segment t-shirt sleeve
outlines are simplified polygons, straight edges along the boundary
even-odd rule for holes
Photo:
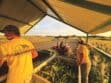
[[[36,49],[32,43],[30,42],[29,41],[30,50],[31,48],[32,58],[34,58],[38,56],[38,53]]]
[[[7,56],[7,46],[5,45],[0,45],[0,57],[2,58],[6,56]]]
[[[27,41],[27,43],[29,47],[29,49],[35,49],[34,45],[29,41]]]

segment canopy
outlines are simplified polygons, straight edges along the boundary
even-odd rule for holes
[[[1,0],[0,3],[0,29],[4,27],[5,25],[12,24],[17,26],[21,28],[20,29],[21,33],[24,33],[36,24],[45,14],[46,13],[42,13],[39,9],[35,7],[30,3],[28,2],[30,1],[24,0]],[[47,8],[44,7],[43,9],[46,11],[45,9]],[[41,8],[43,7],[42,5]]]
[[[21,33],[25,33],[26,32],[42,19],[43,17],[47,15],[62,22],[80,30],[81,31],[86,32],[84,33],[96,34],[104,32],[111,30],[111,0],[1,0],[0,3],[0,29],[4,27],[5,25],[9,24],[13,24],[18,26],[19,28],[20,26]]]

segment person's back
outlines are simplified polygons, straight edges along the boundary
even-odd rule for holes
[[[78,43],[76,54],[77,58],[78,63],[77,61],[78,69],[80,66],[81,71],[81,75],[82,79],[81,78],[82,82],[83,83],[88,83],[88,78],[91,67],[91,63],[89,55],[89,48],[88,50],[87,44],[85,44],[83,40],[79,40]]]
[[[89,50],[87,46],[85,45],[79,44],[77,48],[77,56],[80,60],[81,58],[80,64],[89,63],[90,63],[89,52]]]
[[[11,41],[9,41],[11,42],[7,44],[8,48],[7,51],[8,53],[6,54],[10,53],[11,54],[7,57],[9,57],[7,61],[9,67],[9,71],[8,76],[9,78],[12,77],[13,78],[12,79],[7,79],[7,83],[14,83],[15,82],[16,83],[22,83],[18,81],[22,81],[21,78],[22,77],[24,79],[28,78],[28,75],[29,77],[32,73],[33,69],[32,60],[31,49],[33,49],[32,46],[33,45],[29,42],[21,38],[16,38],[18,39],[15,39]],[[13,76],[15,77],[13,77],[11,76]],[[13,82],[13,81],[14,79],[14,82]]]
[[[8,27],[7,25],[3,31],[4,32],[6,37],[9,41],[5,43],[0,46],[0,57],[2,60],[6,60],[9,68],[8,72],[7,79],[6,83],[29,83],[32,75],[33,70],[32,57],[36,57],[34,56],[38,53],[35,52],[35,49],[31,42],[20,37],[20,35],[19,31],[17,27],[12,25],[8,25]]]
[[[3,57],[7,56],[5,57],[7,57],[7,62],[9,69],[7,80],[7,83],[23,83],[19,81],[23,81],[20,79],[25,79],[32,74],[33,70],[32,57],[31,51],[33,48],[32,44],[28,41],[21,38],[16,38],[12,40],[11,41],[2,45],[1,44],[2,55],[4,55]],[[12,76],[12,80],[11,78]]]

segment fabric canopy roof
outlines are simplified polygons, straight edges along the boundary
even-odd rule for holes
[[[4,26],[9,24],[13,24],[19,27],[20,27],[21,33],[24,33],[32,27],[33,27],[33,25],[39,21],[45,14],[41,12],[38,8],[36,8],[30,3],[26,0],[1,0],[0,3],[0,29],[4,27]],[[44,9],[45,11],[45,8]]]
[[[65,23],[84,32],[92,34],[95,34],[105,32],[111,30],[111,0],[1,0],[0,3],[0,28],[2,28],[6,25],[8,24],[12,24],[16,25],[20,27],[21,33],[25,33],[26,32],[31,28],[38,22],[46,15],[53,17],[53,18]]]

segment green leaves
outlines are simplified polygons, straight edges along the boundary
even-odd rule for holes
[[[44,77],[45,78],[46,78],[52,82],[50,83],[73,83],[75,77],[74,74],[74,67],[69,65],[69,64],[64,62],[64,61],[59,60],[61,59],[56,59],[54,60],[50,63],[50,64],[45,67],[38,73],[39,75]]]

